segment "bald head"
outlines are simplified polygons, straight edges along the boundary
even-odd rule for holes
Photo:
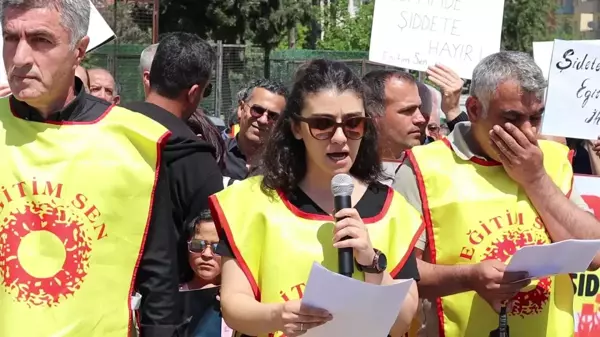
[[[146,95],[148,94],[150,86],[149,81],[149,75],[151,67],[158,45],[158,43],[149,46],[145,48],[142,52],[140,56],[140,63],[139,67]]]
[[[82,80],[84,87],[85,91],[89,93],[90,91],[90,82],[88,72],[83,66],[79,65],[76,69],[75,74],[75,76]]]
[[[89,79],[90,83],[90,93],[94,96],[105,100],[111,103],[116,104],[120,104],[120,97],[118,91],[117,85],[111,73],[105,69],[99,68],[95,68],[88,70]]]

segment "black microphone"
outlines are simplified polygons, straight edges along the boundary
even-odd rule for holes
[[[352,207],[351,197],[354,187],[352,177],[346,174],[336,174],[331,181],[331,188],[334,200],[335,213],[343,209]],[[353,248],[340,248],[338,251],[338,259],[339,273],[345,276],[352,277],[354,270],[354,265]],[[344,237],[342,240],[348,239],[350,237]],[[336,219],[336,221],[343,220],[341,219]]]

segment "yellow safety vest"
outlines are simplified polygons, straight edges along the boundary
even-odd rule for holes
[[[499,163],[485,162],[481,160],[467,161],[461,159],[455,154],[447,140],[440,140],[425,146],[414,148],[407,153],[416,173],[422,203],[431,263],[445,265],[475,264],[484,260],[495,259],[505,262],[522,246],[547,244],[551,242],[541,219],[521,187],[510,178]],[[509,316],[510,336],[529,336],[568,337],[573,335],[573,285],[568,274],[535,281],[516,296],[513,311]],[[478,337],[485,336],[498,327],[498,316],[487,303],[474,290],[437,299],[440,337]],[[560,189],[566,194],[570,193],[573,177],[568,148],[555,142],[538,141],[544,154],[544,165],[547,172]]]
[[[230,136],[233,137],[235,137],[240,130],[240,128],[239,124],[235,124],[231,126]]]
[[[333,226],[333,218],[328,215],[306,214],[291,204],[282,193],[271,199],[260,190],[261,176],[255,176],[233,185],[209,198],[211,210],[215,223],[223,229],[234,254],[251,285],[257,300],[264,303],[279,303],[302,298],[305,285],[313,262],[318,261],[329,270],[338,271],[338,254],[331,242]],[[402,268],[423,228],[420,214],[397,193],[390,189],[382,211],[378,216],[362,219],[369,229],[369,233],[373,246],[385,253],[388,260],[388,269],[393,275]],[[353,278],[364,280],[364,273],[355,270]],[[283,333],[279,332],[268,335],[280,337]]]
[[[131,319],[130,300],[147,228],[158,168],[161,141],[169,135],[165,128],[140,114],[115,106],[95,122],[40,123],[21,119],[12,115],[8,98],[0,100],[0,256],[0,337],[64,336],[81,337],[127,337]]]

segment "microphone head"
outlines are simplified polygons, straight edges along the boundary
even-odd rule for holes
[[[331,185],[331,191],[334,196],[351,196],[354,188],[353,181],[352,177],[347,174],[337,174],[332,178]]]

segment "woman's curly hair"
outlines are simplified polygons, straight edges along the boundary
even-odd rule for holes
[[[271,194],[274,190],[279,190],[286,194],[296,188],[305,175],[307,170],[306,149],[303,141],[295,138],[292,132],[292,125],[296,122],[293,116],[299,116],[304,107],[304,101],[307,95],[326,90],[334,90],[340,93],[352,90],[363,102],[366,107],[365,86],[357,75],[343,63],[322,59],[317,59],[309,62],[297,71],[294,84],[284,110],[274,126],[271,134],[263,150],[262,163],[257,173],[264,176],[262,181],[261,188],[265,194]],[[377,150],[378,138],[376,127],[370,119],[366,124],[364,136],[350,172],[356,178],[368,184],[379,181],[382,171],[380,158]],[[365,109],[367,117],[372,117],[370,112]]]

